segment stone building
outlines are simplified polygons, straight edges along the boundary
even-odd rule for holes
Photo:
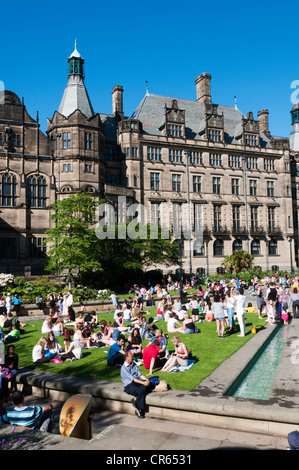
[[[0,272],[43,274],[45,265],[43,241],[46,237],[45,232],[50,226],[51,205],[56,199],[81,190],[91,192],[95,198],[104,198],[117,209],[119,197],[125,198],[127,208],[136,202],[144,206],[146,221],[154,226],[165,225],[174,233],[180,248],[180,267],[186,272],[220,272],[224,256],[242,248],[254,255],[256,264],[265,269],[278,269],[289,270],[296,267],[298,258],[298,218],[297,195],[299,184],[294,143],[298,137],[294,136],[290,139],[272,136],[268,125],[268,110],[262,109],[255,120],[251,111],[245,116],[236,108],[213,103],[211,91],[211,75],[205,72],[195,79],[194,100],[166,97],[147,93],[131,116],[125,116],[123,106],[123,87],[117,84],[112,90],[112,114],[95,113],[84,82],[84,60],[75,46],[75,50],[68,59],[69,68],[68,81],[58,109],[48,121],[46,135],[40,131],[38,115],[36,121],[28,115],[24,103],[13,92],[5,91],[0,95],[0,231],[1,243]],[[299,119],[293,108],[293,135]],[[168,269],[175,273],[179,266],[174,266]]]

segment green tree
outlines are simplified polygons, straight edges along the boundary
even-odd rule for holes
[[[229,255],[225,257],[223,263],[222,261],[222,265],[228,273],[232,274],[233,273],[239,273],[244,271],[248,271],[251,267],[252,269],[254,257],[248,253],[244,250],[235,250],[232,255]]]
[[[95,254],[98,242],[93,226],[95,218],[96,209],[100,202],[95,200],[89,195],[83,192],[81,192],[58,201],[54,203],[52,207],[53,211],[51,218],[53,222],[53,227],[47,231],[47,243],[48,247],[47,256],[48,260],[47,271],[59,272],[67,268],[71,274],[80,271],[84,272],[101,269],[101,265]]]
[[[103,201],[96,201],[88,194],[81,192],[58,201],[53,206],[53,214],[51,218],[55,225],[47,232],[49,248],[47,252],[48,260],[47,270],[57,272],[67,268],[71,274],[85,273],[102,285],[107,285],[116,280],[123,285],[127,276],[135,274],[136,278],[142,271],[150,266],[164,266],[177,265],[179,256],[177,244],[171,239],[164,239],[160,226],[156,233],[156,238],[151,237],[151,225],[142,225],[138,223],[132,227],[132,221],[127,223],[128,224],[102,227],[102,232],[108,236],[98,237],[96,229],[96,210]],[[88,276],[84,275],[84,280],[88,279]]]

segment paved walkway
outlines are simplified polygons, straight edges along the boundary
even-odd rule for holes
[[[287,449],[287,435],[290,430],[299,429],[299,370],[299,351],[297,360],[296,349],[299,349],[299,320],[293,320],[288,329],[288,336],[273,386],[272,393],[269,401],[237,399],[223,396],[223,392],[241,371],[255,351],[259,349],[271,331],[270,326],[261,331],[233,356],[227,360],[193,391],[182,394],[173,390],[160,394],[152,394],[148,395],[149,411],[144,420],[138,420],[130,408],[129,414],[106,410],[93,409],[93,438],[88,441],[60,436],[58,427],[59,413],[63,403],[55,401],[55,425],[53,434],[41,433],[16,428],[16,435],[24,437],[22,449],[57,450],[99,450],[109,452],[125,450],[129,451],[144,450],[153,452],[205,450],[224,449]],[[206,424],[198,423],[178,422],[172,413],[187,413],[193,410],[201,417],[213,415],[218,418],[221,414],[225,420],[221,425],[214,425],[208,420]],[[163,418],[157,417],[151,410],[160,403],[165,405]],[[25,402],[39,404],[47,403],[45,399],[28,396]],[[1,439],[10,436],[11,427],[1,426]],[[243,429],[236,429],[235,419],[242,423]],[[258,428],[252,431],[252,422],[258,423]],[[113,393],[119,393],[113,386]],[[138,455],[135,451],[132,455]]]

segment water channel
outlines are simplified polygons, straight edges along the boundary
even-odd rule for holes
[[[236,381],[231,387],[226,394],[227,396],[247,398],[267,400],[269,399],[277,370],[285,343],[288,335],[288,325],[280,325],[275,330],[245,369]]]

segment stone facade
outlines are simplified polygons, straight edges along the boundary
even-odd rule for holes
[[[36,121],[28,115],[25,105],[13,92],[4,91],[0,97],[0,212],[0,228],[1,246],[0,271],[18,274],[43,274],[45,265],[43,241],[46,237],[45,232],[50,226],[51,204],[57,199],[77,191],[88,191],[98,198],[104,198],[116,207],[119,196],[126,197],[127,208],[134,202],[145,206],[147,222],[156,225],[164,225],[174,232],[180,247],[180,266],[185,272],[196,271],[212,273],[221,270],[222,259],[236,249],[246,249],[255,256],[255,264],[265,269],[278,269],[289,270],[297,266],[298,254],[298,221],[297,190],[299,186],[297,167],[297,154],[290,148],[289,139],[271,135],[268,122],[268,110],[262,109],[255,120],[251,111],[245,116],[235,107],[224,106],[213,103],[211,92],[211,74],[204,73],[195,79],[194,101],[160,96],[147,93],[131,117],[125,116],[123,109],[123,87],[117,84],[112,91],[112,114],[103,114],[94,112],[84,84],[83,65],[84,61],[76,49],[68,59],[69,67],[68,82],[58,109],[48,121],[46,135],[40,131],[38,115]],[[180,230],[180,222],[188,227],[186,232]],[[174,266],[168,269],[174,272],[180,267]],[[194,234],[188,240],[188,229]]]

